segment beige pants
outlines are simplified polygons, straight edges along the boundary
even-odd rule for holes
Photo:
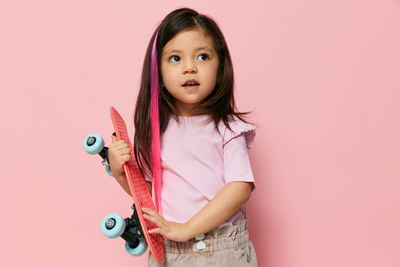
[[[253,267],[257,266],[257,259],[253,245],[249,239],[247,228],[247,219],[232,226],[227,226],[209,231],[202,240],[191,239],[186,242],[177,242],[164,239],[165,250],[166,252],[164,265],[158,264],[149,252],[148,267],[204,267],[208,266],[217,267],[238,267],[249,266]]]

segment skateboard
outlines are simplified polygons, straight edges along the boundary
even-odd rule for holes
[[[152,254],[158,263],[163,264],[165,257],[164,247],[162,237],[158,234],[149,234],[148,230],[157,227],[152,223],[145,220],[142,213],[142,207],[148,208],[156,210],[145,180],[140,170],[136,161],[133,147],[128,135],[125,122],[115,108],[111,107],[110,112],[113,125],[115,131],[113,135],[117,136],[117,140],[124,140],[129,146],[131,153],[131,159],[126,163],[123,166],[134,203],[132,207],[133,211],[132,217],[123,219],[120,215],[113,213],[105,216],[101,223],[101,229],[103,234],[110,238],[122,237],[125,241],[125,248],[129,254],[136,256],[141,256],[149,247]],[[109,164],[108,152],[108,148],[104,146],[104,139],[98,134],[91,134],[84,139],[83,146],[84,150],[91,154],[99,154],[103,159],[102,163],[106,168],[106,172],[112,176]]]

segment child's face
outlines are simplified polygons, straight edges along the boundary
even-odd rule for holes
[[[161,73],[164,85],[170,94],[174,97],[176,105],[182,116],[189,116],[194,115],[192,108],[198,103],[209,95],[213,90],[216,84],[219,64],[218,56],[215,50],[212,37],[205,35],[204,29],[194,29],[186,31],[180,32],[165,45],[162,51],[161,62]],[[192,83],[186,84],[188,80],[194,80]]]

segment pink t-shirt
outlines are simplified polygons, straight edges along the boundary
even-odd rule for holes
[[[255,187],[254,179],[249,160],[248,152],[253,142],[255,134],[255,126],[241,121],[235,117],[236,121],[230,122],[231,132],[221,121],[219,125],[220,135],[216,129],[213,121],[207,123],[208,115],[190,116],[191,117],[180,116],[179,124],[175,119],[171,118],[166,130],[161,137],[161,156],[162,176],[161,199],[161,214],[166,220],[181,223],[187,222],[207,204],[227,183],[237,181],[252,182],[252,191]],[[233,224],[246,218],[245,206],[242,206],[232,217],[218,227]],[[146,180],[151,181],[152,177],[146,177]]]

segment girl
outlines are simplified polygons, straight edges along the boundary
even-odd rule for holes
[[[258,266],[254,248],[248,236],[246,214],[244,206],[255,186],[248,155],[248,150],[252,144],[255,134],[255,127],[245,122],[243,117],[246,113],[236,112],[233,91],[233,70],[229,51],[223,35],[215,22],[210,18],[191,9],[181,8],[169,13],[158,27],[150,40],[144,62],[141,84],[134,117],[135,129],[134,145],[136,160],[149,186],[158,211],[143,209],[144,218],[154,223],[157,227],[148,232],[162,234],[166,252],[165,266]],[[114,176],[128,194],[129,189],[122,166],[130,157],[130,150],[122,140],[117,142],[113,136],[113,143],[109,146],[110,166]],[[148,266],[161,266],[154,259],[150,252]]]

